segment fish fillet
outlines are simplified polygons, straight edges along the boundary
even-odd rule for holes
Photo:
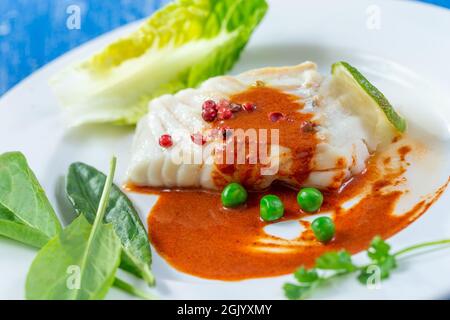
[[[316,135],[317,143],[309,167],[309,174],[301,183],[293,179],[292,159],[296,156],[291,150],[282,146],[274,149],[272,144],[268,157],[278,159],[279,172],[268,175],[255,175],[251,188],[257,190],[265,189],[276,180],[295,186],[311,186],[323,189],[337,189],[352,176],[363,171],[367,160],[376,147],[376,138],[365,128],[361,119],[344,107],[336,97],[328,94],[330,81],[318,73],[316,65],[309,61],[296,66],[258,69],[235,76],[222,76],[209,79],[198,88],[183,90],[174,95],[164,95],[150,102],[148,114],[138,123],[132,147],[132,156],[127,175],[130,183],[140,186],[171,188],[199,188],[215,190],[222,188],[224,182],[241,182],[241,174],[226,175],[219,173],[224,179],[220,182],[215,178],[218,174],[215,146],[221,142],[213,141],[201,146],[192,142],[191,135],[208,129],[212,125],[202,119],[202,105],[205,100],[215,100],[228,99],[237,93],[242,92],[259,82],[267,86],[296,97],[303,107],[295,111],[312,115],[312,120],[316,126]],[[170,148],[164,148],[159,145],[159,136],[170,133],[174,145]],[[179,161],[181,153],[188,158],[203,157],[201,163],[190,161]],[[212,151],[203,154],[206,146]]]

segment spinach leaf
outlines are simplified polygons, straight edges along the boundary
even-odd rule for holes
[[[113,158],[110,171],[102,193],[95,219],[92,226],[82,214],[57,236],[52,239],[41,249],[33,262],[29,271],[26,283],[26,299],[45,299],[90,300],[103,298],[115,281],[115,275],[120,262],[121,245],[112,225],[103,223],[106,208],[109,198],[115,167],[116,158]]]
[[[106,294],[114,281],[116,271],[120,262],[120,243],[111,225],[100,224],[95,231],[84,216],[79,216],[64,230],[41,249],[32,263],[26,282],[26,298],[35,300],[39,299],[48,300],[58,299],[67,300],[79,300],[102,299]]]
[[[154,279],[150,268],[152,260],[151,251],[146,231],[136,211],[128,197],[117,186],[113,185],[111,192],[111,196],[106,210],[105,219],[105,223],[111,223],[122,244],[122,251],[121,268],[137,276],[142,278],[150,285],[154,285]],[[105,183],[106,178],[104,174],[92,167],[83,163],[75,163],[70,166],[66,184],[66,189],[69,199],[73,205],[77,213],[85,215],[88,221],[92,223],[95,219],[96,213],[96,209],[100,200],[101,191]]]
[[[43,246],[53,237],[60,232],[61,226],[52,207],[43,190],[29,166],[23,154],[16,152],[11,152],[0,155],[0,235],[13,239],[38,248]]]

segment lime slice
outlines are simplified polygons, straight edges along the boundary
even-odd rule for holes
[[[344,107],[349,109],[363,119],[365,125],[371,129],[376,136],[379,143],[389,143],[397,136],[406,131],[406,121],[396,111],[384,95],[373,85],[355,68],[349,64],[341,61],[332,65],[332,81],[333,91],[338,94],[341,102]]]

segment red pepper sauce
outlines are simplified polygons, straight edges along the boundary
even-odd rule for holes
[[[395,207],[402,193],[396,186],[401,183],[407,166],[406,157],[412,148],[404,145],[399,147],[396,159],[373,156],[368,163],[366,171],[350,180],[339,190],[324,192],[324,203],[319,213],[331,213],[336,225],[335,239],[325,245],[315,240],[308,223],[299,219],[310,215],[301,211],[296,200],[297,191],[276,184],[264,192],[251,192],[245,206],[235,209],[226,209],[222,207],[220,193],[191,190],[163,192],[159,190],[129,187],[133,191],[159,194],[159,198],[148,217],[149,237],[154,247],[162,257],[176,269],[199,277],[229,281],[282,275],[291,273],[301,266],[312,266],[316,258],[327,251],[345,249],[352,253],[356,253],[367,248],[375,235],[387,238],[404,228],[421,215],[444,191],[445,185],[429,198],[420,202],[409,211],[400,215],[395,213]],[[280,129],[280,144],[292,149],[299,156],[294,161],[296,175],[295,180],[300,184],[308,175],[310,162],[317,143],[314,130],[299,130],[302,122],[311,120],[311,115],[296,112],[303,107],[294,97],[270,88],[256,87],[233,97],[231,101],[239,103],[250,102],[256,104],[256,110],[247,114],[244,110],[224,123],[231,128],[255,128]],[[260,220],[259,205],[260,198],[268,193],[278,195],[285,205],[285,214],[281,221],[295,220],[307,229],[295,239],[287,240],[267,234],[264,229],[269,223]],[[271,122],[267,114],[271,112],[280,112],[284,114],[283,120]],[[346,202],[357,197],[362,197],[354,206],[346,209]],[[254,172],[254,168],[248,169],[243,165],[235,168],[239,173]],[[223,176],[235,174],[233,170],[222,172]],[[398,168],[392,168],[392,163],[399,163]],[[213,124],[219,126],[224,124],[218,121]]]
[[[296,201],[296,191],[278,185],[263,193],[250,193],[246,206],[236,209],[225,209],[221,204],[220,194],[193,190],[163,192],[144,188],[133,188],[134,191],[159,194],[159,198],[148,217],[149,237],[154,247],[167,262],[180,271],[204,278],[233,281],[254,278],[277,276],[291,273],[301,266],[311,267],[316,258],[325,252],[332,250],[346,249],[353,254],[366,249],[374,236],[378,235],[386,239],[403,229],[425,212],[439,197],[445,189],[446,185],[442,187],[433,195],[417,204],[410,210],[400,215],[395,215],[395,206],[403,192],[399,191],[385,192],[386,187],[396,185],[401,174],[399,170],[395,175],[382,176],[377,170],[376,159],[372,159],[366,172],[354,178],[340,191],[326,192],[321,212],[331,212],[336,226],[335,238],[325,245],[315,240],[311,230],[307,229],[298,238],[291,241],[275,237],[265,233],[264,228],[268,223],[261,220],[259,214],[259,199],[266,194],[276,194],[281,198],[285,206],[285,215],[280,221],[297,220],[310,215],[301,211]],[[342,206],[345,202],[364,193],[363,197],[356,205],[346,210]],[[310,223],[302,221],[298,222],[308,228]]]
[[[299,112],[304,106],[297,96],[287,94],[274,88],[262,86],[257,86],[235,95],[230,98],[233,103],[240,104],[250,103],[256,106],[252,112],[243,110],[234,114],[231,119],[223,120],[217,120],[212,124],[213,128],[223,128],[248,130],[257,129],[267,129],[267,145],[258,145],[258,148],[268,148],[271,142],[271,130],[279,130],[279,145],[290,149],[292,153],[292,163],[287,172],[280,171],[277,175],[289,175],[295,184],[300,185],[308,176],[310,172],[310,163],[313,157],[317,142],[315,135],[314,125],[311,121],[312,114]],[[217,171],[213,171],[213,178],[216,185],[220,187],[228,184],[231,180],[240,182],[249,190],[261,177],[262,160],[258,158],[256,164],[237,164],[237,160],[230,164],[216,164]],[[249,141],[245,139],[244,144],[246,156],[249,156]],[[230,139],[227,143],[235,143],[234,150],[239,150],[236,140]],[[281,116],[272,120],[270,115],[275,113]],[[225,159],[225,152],[216,154]],[[309,125],[309,130],[304,129],[304,125]],[[262,141],[261,136],[257,136],[258,142]]]

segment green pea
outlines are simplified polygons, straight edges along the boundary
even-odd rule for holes
[[[299,191],[299,192],[297,196],[297,201],[300,206],[304,211],[309,212],[314,212],[320,209],[321,206],[323,202],[323,196],[321,192],[317,189],[315,188],[304,188]]]
[[[325,217],[320,217],[315,219],[311,224],[311,228],[316,238],[321,242],[327,242],[331,240],[334,236],[335,234],[335,226],[333,221],[331,218],[324,216]]]
[[[263,197],[262,197],[260,201],[260,215],[263,220],[268,221],[272,221],[280,219],[284,214],[284,206],[280,198],[275,195],[267,195]]]
[[[221,196],[222,204],[226,207],[232,208],[243,204],[247,201],[248,194],[245,188],[241,185],[237,183],[229,183],[223,190]]]

